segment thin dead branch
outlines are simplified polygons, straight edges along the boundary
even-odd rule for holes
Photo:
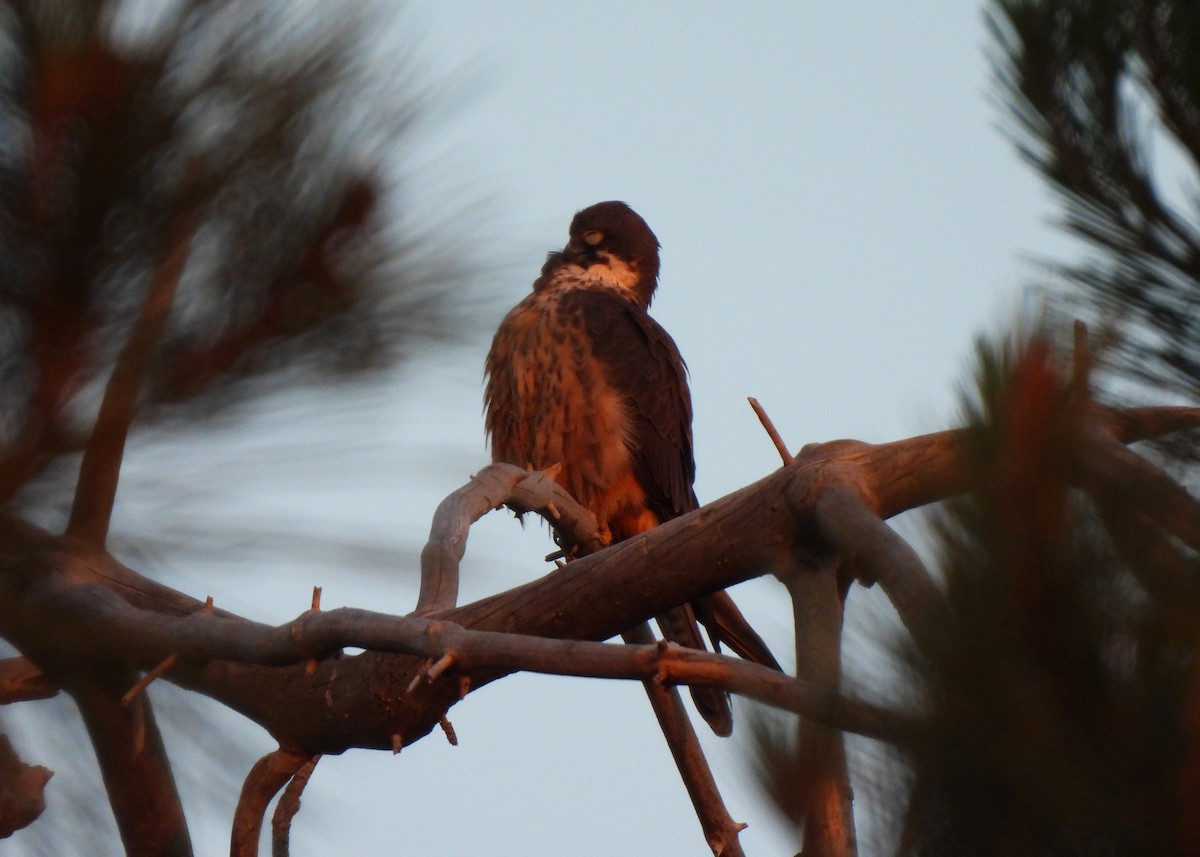
[[[231,838],[230,857],[257,857],[260,833],[266,808],[277,793],[282,788],[308,765],[314,762],[313,757],[291,750],[286,750],[282,747],[264,756],[253,766],[244,783],[235,812]]]
[[[287,784],[272,816],[272,857],[288,857],[290,850],[290,832],[292,820],[300,808],[302,794],[321,756],[314,756],[299,769]]]
[[[755,397],[748,397],[748,401],[774,445],[785,466],[794,463],[794,458],[764,408]]]
[[[829,693],[809,685],[792,685],[793,679],[776,671],[736,658],[669,645],[619,646],[596,642],[552,639],[509,633],[470,630],[444,621],[411,616],[400,617],[352,608],[304,613],[284,625],[268,626],[233,617],[208,616],[199,611],[187,617],[173,617],[133,607],[108,591],[83,588],[58,603],[69,610],[71,604],[87,605],[79,611],[78,637],[99,657],[140,652],[152,662],[157,651],[177,653],[178,660],[170,675],[185,669],[185,661],[223,661],[279,667],[305,664],[312,652],[332,652],[349,647],[421,658],[443,666],[432,677],[425,669],[420,683],[431,684],[440,677],[480,674],[485,676],[522,670],[561,675],[705,685],[723,688],[832,723],[839,728],[875,735],[894,733],[876,710],[845,700],[832,699]],[[121,640],[105,639],[103,628],[122,627]],[[100,612],[93,610],[101,600],[108,605]],[[454,680],[455,699],[460,684]]]
[[[145,674],[121,699],[122,706],[127,707],[154,681],[166,674],[177,662],[177,655],[173,652]]]
[[[665,670],[644,678],[643,685],[664,737],[692,803],[706,840],[716,857],[741,857],[743,853],[737,834],[746,825],[735,822],[728,812],[677,689],[664,684]],[[643,622],[621,635],[628,645],[620,648],[652,648],[657,652],[664,652],[669,644],[658,644],[647,622]]]

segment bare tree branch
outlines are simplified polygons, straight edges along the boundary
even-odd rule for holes
[[[857,854],[851,795],[842,732],[802,716],[797,720],[800,778],[797,784],[798,817],[803,819],[803,853],[812,857],[852,857]],[[837,561],[797,569],[787,583],[793,604],[798,678],[836,691],[840,683],[843,604],[837,580]]]
[[[662,731],[701,825],[706,840],[716,857],[743,857],[744,853],[737,835],[746,825],[734,821],[726,808],[678,691],[662,682],[662,672],[656,671],[654,675],[642,681]],[[644,622],[622,635],[628,645],[619,648],[664,651],[669,644],[659,647],[648,624]]]
[[[235,812],[232,829],[230,857],[257,857],[260,831],[267,806],[277,793],[299,772],[312,761],[311,757],[293,750],[286,750],[282,747],[264,756],[253,766],[244,783]]]
[[[50,698],[58,694],[60,687],[24,656],[0,660],[0,704]]]
[[[415,614],[428,615],[455,607],[457,600],[459,564],[464,554],[469,527],[486,513],[506,505],[519,513],[534,511],[542,514],[557,531],[565,533],[582,554],[592,553],[603,547],[595,517],[543,471],[530,472],[506,463],[494,463],[477,473],[469,482],[442,501],[434,515],[430,537],[421,554],[421,587]]]
[[[962,489],[969,481],[960,462],[969,431],[945,432],[877,446],[847,442],[807,447],[794,463],[719,501],[510,591],[427,618],[403,618],[347,609],[307,613],[276,629],[203,607],[203,603],[142,577],[101,551],[70,538],[56,537],[14,519],[0,517],[0,543],[8,560],[0,571],[0,632],[54,679],[99,661],[148,670],[174,652],[179,659],[166,678],[214,697],[267,728],[285,746],[299,748],[306,756],[358,747],[387,749],[421,739],[460,697],[463,673],[477,687],[516,669],[572,670],[587,675],[616,674],[616,654],[607,647],[554,650],[575,640],[604,640],[680,603],[751,577],[829,556],[830,543],[839,539],[840,490],[852,501],[851,525],[865,526],[864,544],[880,539],[877,561],[861,551],[859,561],[882,583],[890,573],[911,576],[901,541],[890,546],[878,520]],[[798,710],[813,719],[871,734],[903,732],[904,727],[838,698],[835,690],[758,672],[752,665],[705,660],[699,652],[628,662],[625,677],[643,679],[664,670],[664,682],[707,682]],[[455,655],[442,676],[407,689],[428,659],[450,654]],[[502,632],[488,643],[448,644],[451,622],[473,632]],[[368,652],[336,659],[339,648],[354,645]],[[877,520],[862,520],[860,501]],[[136,683],[131,674],[116,698]],[[620,657],[647,658],[635,649]],[[838,718],[862,716],[857,726]],[[638,598],[604,596],[633,591]],[[818,512],[823,495],[835,498]],[[443,621],[437,632],[430,619]]]
[[[292,820],[300,808],[302,794],[321,756],[314,756],[300,768],[288,783],[272,817],[272,857],[288,857],[290,850],[290,830]]]
[[[0,839],[9,837],[16,831],[26,827],[38,818],[45,809],[44,787],[54,773],[43,766],[28,766],[21,761],[5,736],[0,735]]]
[[[1077,463],[1082,472],[1085,485],[1109,492],[1118,492],[1138,507],[1140,511],[1194,550],[1200,550],[1200,503],[1167,474],[1150,462],[1125,447],[1112,435],[1091,427],[1082,433],[1084,442]]]
[[[831,487],[823,493],[816,505],[816,518],[820,531],[841,557],[850,562],[865,584],[879,582],[911,634],[918,635],[946,617],[946,611],[941,594],[919,557],[908,544],[869,509],[854,489],[844,483]]]
[[[111,669],[104,671],[94,670],[63,684],[76,701],[95,750],[107,793],[128,857],[190,857],[192,850],[185,819],[163,743],[147,698],[142,694],[128,707],[121,705],[120,698],[124,688],[133,683],[133,675],[129,670]]]

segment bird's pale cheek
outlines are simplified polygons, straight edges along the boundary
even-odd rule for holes
[[[601,253],[598,258],[591,263],[587,270],[588,278],[599,282],[610,287],[615,287],[625,292],[636,294],[638,285],[640,281],[640,275],[638,270],[623,260],[606,253]]]

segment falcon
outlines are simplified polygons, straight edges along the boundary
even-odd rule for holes
[[[549,255],[529,294],[501,322],[486,361],[485,421],[494,460],[542,470],[558,465],[556,482],[593,513],[613,542],[624,540],[699,507],[693,488],[692,410],[685,364],[671,336],[647,314],[659,275],[659,241],[644,220],[625,203],[609,200],[578,211],[571,222],[566,247]],[[696,618],[704,622],[716,651],[723,642],[744,658],[779,669],[773,655],[723,590],[657,617],[665,637],[683,645],[705,649]],[[733,722],[727,693],[716,689],[693,687],[697,709],[718,735],[730,735]]]

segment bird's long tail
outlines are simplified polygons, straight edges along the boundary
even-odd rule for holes
[[[715,650],[719,651],[722,643],[744,659],[781,671],[781,667],[762,638],[748,622],[729,594],[722,590],[698,600],[695,605],[696,616],[706,628]]]
[[[700,631],[698,621],[706,627],[714,651],[719,651],[723,643],[742,658],[778,670],[782,669],[766,644],[745,618],[731,597],[723,590],[661,615],[657,620],[665,638],[680,645],[701,650],[709,649]],[[724,737],[731,734],[733,725],[729,694],[719,688],[692,686],[690,691],[697,710],[717,735]]]
[[[689,690],[699,713],[717,736],[726,737],[732,733],[733,721],[729,695],[726,691],[717,688],[692,685]],[[684,605],[656,618],[665,639],[682,646],[702,650],[708,649],[700,632],[692,605]]]

